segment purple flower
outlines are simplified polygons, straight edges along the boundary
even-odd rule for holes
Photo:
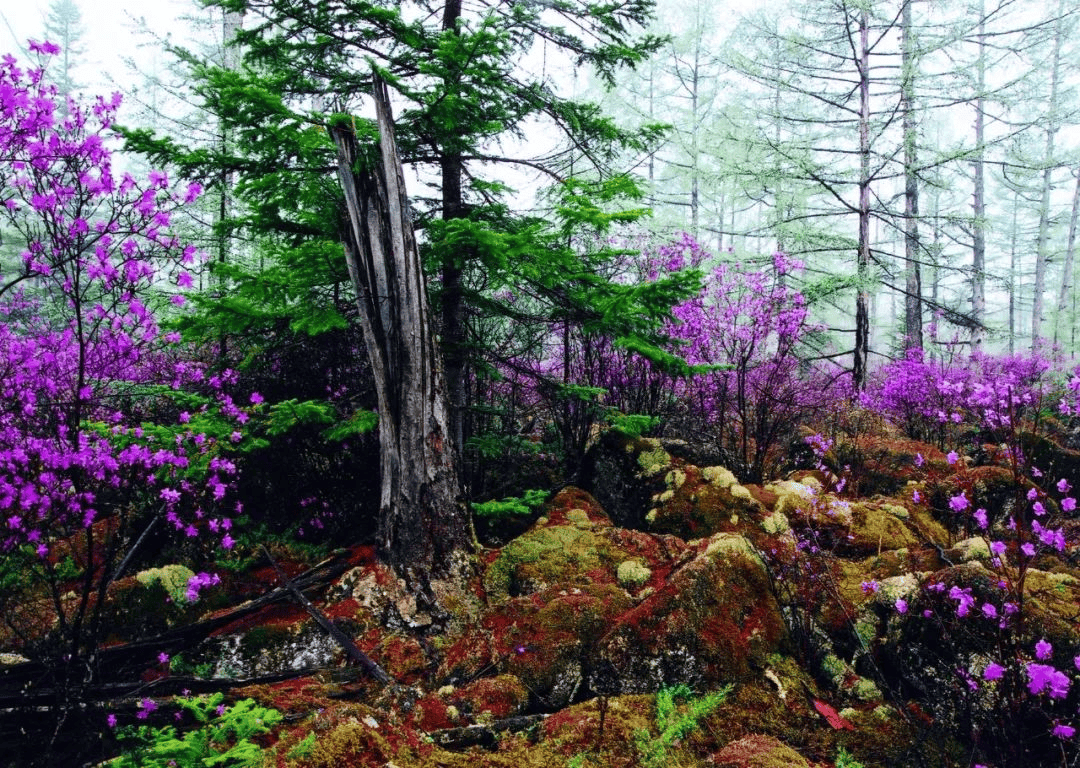
[[[250,399],[251,404],[256,405],[262,403],[264,400],[263,396],[257,392],[252,392],[249,399]]]
[[[969,502],[964,491],[956,496],[950,498],[949,507],[955,512],[961,512],[969,506]]]
[[[912,497],[913,503],[918,504],[921,500],[921,496],[918,490],[914,489]]]
[[[1044,638],[1038,641],[1035,646],[1036,659],[1043,660],[1049,659],[1052,654],[1052,645]]]
[[[993,541],[990,545],[990,551],[995,555],[1000,557],[1004,553],[1006,549],[1006,545],[1001,541]]]
[[[1033,544],[1029,542],[1025,542],[1021,547],[1023,554],[1030,558],[1035,556],[1036,550]]]
[[[115,728],[117,725],[117,715],[111,713],[107,715],[106,721],[109,728]]]
[[[864,594],[872,594],[877,592],[880,585],[874,579],[869,581],[863,581],[861,584],[861,588]]]
[[[170,661],[170,656],[164,652],[158,653],[158,662],[162,664],[166,664]]]
[[[1027,500],[1033,501],[1037,498],[1038,494],[1037,490],[1034,487],[1029,489],[1026,495]]]
[[[1036,516],[1041,516],[1045,514],[1045,508],[1042,502],[1036,501],[1032,507],[1033,511]]]
[[[1070,483],[1064,478],[1060,478],[1056,486],[1059,492],[1063,494],[1068,493],[1071,488]]]
[[[1076,499],[1072,497],[1066,497],[1061,500],[1061,506],[1064,511],[1068,511],[1070,512],[1075,510],[1077,505]]]
[[[902,598],[897,598],[894,605],[896,610],[899,614],[905,614],[908,609],[908,605],[907,601]]]
[[[922,467],[924,463],[924,458],[921,453],[917,453],[914,462],[917,467]]]
[[[980,508],[973,513],[973,516],[980,528],[985,529],[988,527],[988,518],[986,509]]]
[[[1051,731],[1052,735],[1059,738],[1070,739],[1075,735],[1075,728],[1068,725],[1057,723]]]
[[[991,682],[1002,678],[1005,671],[1003,667],[995,662],[990,662],[983,671],[983,678]]]
[[[988,618],[997,618],[998,614],[996,607],[990,603],[984,603],[981,608],[983,614]]]
[[[955,465],[959,459],[959,455],[954,451],[950,451],[947,455],[946,458],[949,465]]]
[[[1067,676],[1050,665],[1034,663],[1028,663],[1025,670],[1028,676],[1028,690],[1033,696],[1046,692],[1054,699],[1060,699],[1066,697],[1071,681]]]

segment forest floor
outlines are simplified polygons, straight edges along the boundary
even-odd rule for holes
[[[299,768],[323,766],[496,768],[618,766],[935,766],[1072,764],[1047,730],[1075,701],[1032,696],[991,681],[983,670],[1006,649],[1017,659],[1030,639],[1048,642],[1063,669],[1080,650],[1080,572],[1076,548],[1041,547],[1019,575],[996,557],[1010,504],[1034,485],[994,458],[993,447],[953,462],[934,446],[880,434],[841,441],[816,466],[761,485],[742,484],[723,466],[698,466],[686,444],[607,434],[592,451],[587,481],[558,491],[537,516],[481,526],[487,540],[468,590],[444,599],[445,617],[425,616],[369,547],[349,547],[315,570],[283,549],[273,556],[322,613],[393,679],[390,684],[374,681],[300,603],[280,589],[273,600],[236,607],[281,585],[281,575],[267,562],[228,577],[217,589],[218,610],[200,616],[205,638],[166,664],[156,664],[146,647],[140,677],[161,703],[147,722],[164,726],[177,708],[164,697],[170,683],[196,694],[230,679],[225,703],[249,699],[284,716],[269,733],[254,737],[266,765]],[[1025,626],[1008,636],[980,607],[1006,602],[1021,575]],[[960,493],[991,513],[986,528],[958,519],[949,502]],[[1059,475],[1080,468],[1080,455],[1048,442]],[[128,583],[127,616],[150,609],[131,597],[146,580]],[[164,635],[192,625],[190,616],[171,615]],[[1080,520],[1066,515],[1067,540],[1075,541]]]

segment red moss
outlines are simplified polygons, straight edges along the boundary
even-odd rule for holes
[[[451,718],[448,704],[435,694],[428,694],[416,702],[414,709],[412,720],[422,730],[429,733],[433,731],[455,727],[461,724]]]
[[[591,523],[611,526],[611,521],[598,502],[587,492],[574,486],[568,486],[559,492],[549,503],[545,511],[551,525],[564,525],[573,524],[566,515],[572,510],[583,510]]]
[[[394,635],[385,638],[378,648],[373,651],[373,657],[390,675],[400,683],[409,684],[416,683],[428,668],[429,662],[423,649],[415,639]]]
[[[511,675],[500,675],[493,678],[482,678],[471,683],[455,693],[453,699],[462,711],[477,715],[486,712],[498,719],[520,714],[528,703],[529,695],[525,687],[519,679]]]
[[[210,636],[223,636],[241,633],[256,627],[291,627],[308,619],[309,615],[304,608],[294,603],[281,602],[266,606],[254,612],[228,623],[212,632]],[[224,614],[229,609],[219,612]]]

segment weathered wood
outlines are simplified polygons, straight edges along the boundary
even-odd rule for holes
[[[378,402],[381,476],[380,512],[376,531],[381,554],[417,597],[419,607],[437,612],[437,599],[431,590],[430,579],[451,576],[457,572],[461,553],[471,547],[467,512],[461,500],[449,422],[441,357],[433,332],[423,272],[413,232],[401,164],[396,148],[388,91],[383,79],[373,74],[373,90],[379,135],[378,147],[358,146],[354,129],[339,122],[330,129],[338,150],[338,173],[345,199],[348,220],[343,237],[348,268],[355,288],[365,342],[374,375]]]
[[[281,569],[264,546],[260,545],[261,550],[275,571],[284,586],[319,625],[335,642],[373,678],[384,685],[396,685],[396,681],[372,659],[368,656],[339,628],[323,613],[317,609],[295,585]]]

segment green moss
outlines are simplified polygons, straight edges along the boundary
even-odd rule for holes
[[[790,530],[790,524],[786,515],[782,512],[777,511],[762,520],[761,524],[764,531],[770,534],[781,534]]]
[[[670,470],[665,477],[665,483],[670,488],[676,490],[682,487],[686,480],[687,476],[685,471],[678,469]]]
[[[617,579],[622,586],[629,589],[633,589],[639,587],[648,581],[652,574],[649,568],[638,561],[634,560],[630,560],[620,563],[617,569]]]
[[[728,488],[737,484],[737,480],[733,473],[725,467],[719,466],[709,466],[701,469],[702,479],[706,482],[719,488]]]
[[[136,574],[136,580],[145,586],[149,587],[155,584],[160,584],[172,600],[177,603],[186,602],[186,594],[189,581],[195,576],[194,572],[185,566],[177,564],[171,564],[162,567],[150,569]]]
[[[672,458],[662,447],[658,439],[643,439],[638,442],[641,448],[637,458],[637,462],[642,471],[642,476],[646,478],[656,477],[667,470],[671,466]]]
[[[614,570],[616,563],[626,559],[626,553],[613,547],[606,537],[587,527],[580,527],[575,524],[536,527],[506,545],[485,573],[484,582],[488,594],[497,597],[534,592],[550,584],[588,583],[587,572],[602,569]]]

